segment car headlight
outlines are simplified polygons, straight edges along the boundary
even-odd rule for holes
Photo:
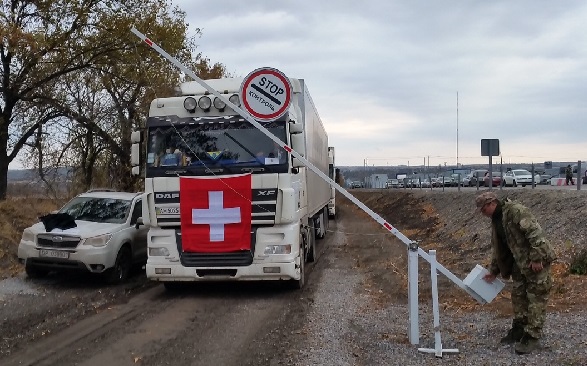
[[[169,252],[167,248],[161,247],[155,247],[153,248],[149,248],[149,256],[169,256]]]
[[[291,245],[270,245],[266,247],[264,251],[264,255],[283,254],[291,254]]]
[[[93,237],[87,238],[84,240],[82,245],[90,245],[96,247],[102,247],[107,245],[112,236],[112,234],[103,234],[105,235],[101,235]]]
[[[21,241],[24,241],[35,242],[35,234],[29,229],[25,229],[23,232]]]

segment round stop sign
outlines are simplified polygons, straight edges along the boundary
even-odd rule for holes
[[[255,70],[248,74],[242,82],[239,93],[241,104],[247,112],[251,114],[255,119],[264,122],[276,120],[285,114],[290,104],[292,91],[291,85],[289,79],[280,71],[274,68],[264,67]]]

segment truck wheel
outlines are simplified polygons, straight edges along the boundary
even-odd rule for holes
[[[119,251],[116,259],[114,267],[108,269],[105,273],[105,279],[107,283],[112,284],[118,284],[124,282],[129,276],[132,266],[132,259],[131,252],[129,248],[124,245]]]
[[[322,211],[318,217],[314,220],[315,232],[315,236],[319,239],[321,239],[325,237],[326,230],[325,223],[325,218],[324,211]]]
[[[305,252],[305,246],[301,244],[300,253],[300,267],[299,265],[300,273],[300,279],[296,280],[289,280],[288,283],[288,287],[292,289],[302,289],[305,283],[305,263],[306,259]],[[303,235],[300,234],[300,243],[303,243]]]
[[[28,264],[26,265],[25,266],[25,271],[28,277],[31,278],[41,278],[46,276],[49,272],[49,270],[33,266],[33,265]]]
[[[314,233],[314,230],[310,228],[307,241],[308,249],[307,261],[309,262],[313,262],[317,259],[316,252],[316,237]]]

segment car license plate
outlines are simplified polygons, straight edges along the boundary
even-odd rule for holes
[[[39,254],[41,258],[42,257],[46,257],[55,258],[68,259],[69,257],[69,252],[60,251],[52,250],[40,250]]]
[[[170,215],[179,214],[179,207],[160,207],[162,208],[157,208],[158,214],[165,215]]]

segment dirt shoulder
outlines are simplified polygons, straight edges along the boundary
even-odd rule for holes
[[[354,190],[352,194],[385,219],[411,240],[416,240],[424,250],[436,249],[439,262],[462,279],[478,264],[488,267],[490,259],[490,223],[488,219],[475,212],[474,197],[481,192],[475,190],[449,191],[411,190]],[[585,229],[587,225],[587,209],[584,203],[587,196],[585,191],[536,190],[519,188],[510,190],[496,191],[498,197],[516,200],[531,208],[555,249],[558,259],[552,266],[555,283],[549,305],[550,309],[566,311],[577,309],[584,303],[587,295],[587,277],[569,274],[569,268],[572,261],[587,245]],[[366,274],[367,282],[365,286],[374,296],[375,302],[383,305],[406,297],[407,283],[407,249],[401,241],[374,222],[367,232],[353,238],[351,232],[349,239],[357,242],[351,246],[359,268]],[[480,305],[441,275],[439,285],[442,292],[441,301],[445,307],[461,310],[476,310]],[[507,316],[510,311],[509,285],[495,301],[485,306]],[[425,283],[420,289],[423,302],[430,298],[425,277],[421,275],[428,269],[427,264],[422,260],[420,279]],[[338,204],[347,206],[356,215],[367,215],[345,198],[340,198]],[[401,290],[396,281],[388,281],[391,275],[400,278]]]

